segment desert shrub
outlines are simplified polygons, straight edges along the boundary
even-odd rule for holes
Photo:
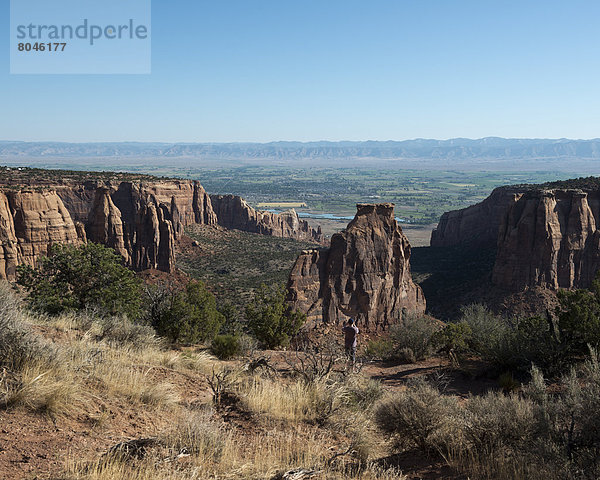
[[[391,339],[387,337],[369,340],[365,349],[365,356],[368,358],[377,358],[386,360],[393,358],[395,349],[394,350],[394,345]]]
[[[591,479],[600,478],[600,367],[597,353],[592,349],[590,357],[578,372],[574,369],[560,380],[559,393],[551,395],[547,389],[541,372],[534,369],[531,383],[525,389],[527,395],[536,406],[537,440],[535,444],[535,450],[539,464],[547,464],[561,478],[580,478]]]
[[[242,352],[242,347],[240,339],[237,335],[232,335],[226,334],[224,335],[218,335],[212,340],[211,349],[212,353],[219,359],[224,360],[239,356]]]
[[[159,335],[164,336],[174,342],[194,343],[213,339],[218,332],[224,320],[223,316],[217,310],[215,297],[208,291],[203,283],[199,281],[193,281],[188,283],[185,289],[173,296],[168,307],[159,315],[155,316],[153,325]]]
[[[108,317],[98,319],[99,327],[98,340],[103,340],[116,345],[127,345],[136,349],[145,349],[157,345],[157,340],[155,332],[151,326],[138,324],[131,321],[126,317]]]
[[[21,309],[18,301],[7,284],[1,284],[0,289],[0,366],[12,371],[18,371],[27,366],[42,363],[53,363],[56,358],[57,350],[39,336],[33,333]]]
[[[549,390],[540,369],[534,367],[531,372],[531,381],[518,393],[503,394],[495,392],[469,398],[459,406],[455,398],[444,395],[431,385],[419,380],[409,383],[406,389],[379,402],[375,408],[375,421],[380,430],[394,437],[398,447],[416,446],[429,452],[436,451],[453,465],[474,478],[503,479],[600,479],[600,363],[594,349],[579,370],[573,369]]]
[[[431,354],[433,350],[433,346],[432,342],[433,336],[440,328],[436,322],[427,317],[413,316],[408,315],[403,319],[402,324],[392,327],[390,334],[397,350],[401,352],[404,349],[408,349],[413,352],[416,360],[422,360]]]
[[[468,351],[472,333],[471,328],[467,323],[449,323],[441,330],[437,331],[434,335],[433,342],[437,348],[445,352],[463,353]]]
[[[503,318],[492,313],[486,306],[479,304],[473,304],[461,308],[461,317],[459,323],[466,324],[470,330],[469,345],[472,350],[478,353],[484,353],[496,349],[498,344],[501,343],[509,328],[509,326]]]
[[[340,370],[347,361],[345,354],[340,345],[336,342],[328,341],[325,337],[311,344],[304,345],[297,350],[288,352],[285,356],[285,361],[289,367],[292,374],[300,378],[307,383],[313,383],[319,381],[328,379],[336,370]]]
[[[522,375],[535,365],[547,375],[558,376],[568,370],[569,366],[581,360],[586,354],[589,346],[596,348],[600,345],[600,276],[594,280],[589,290],[560,291],[558,294],[559,302],[555,317],[549,315],[517,319],[507,319],[496,316],[482,305],[471,305],[463,309],[460,324],[467,324],[471,330],[469,348],[493,365],[497,371],[511,371]]]
[[[401,324],[391,327],[389,337],[392,341],[394,346],[394,357],[400,360],[412,363],[412,362],[422,360],[432,354],[434,350],[433,336],[441,327],[434,321],[427,317],[408,315],[403,319]]]
[[[253,299],[246,307],[246,316],[250,330],[265,347],[270,349],[288,345],[292,337],[298,333],[306,320],[306,316],[301,312],[293,310],[285,301],[285,289],[281,287],[268,287],[263,284],[256,292]]]
[[[558,296],[560,304],[557,310],[558,322],[557,326],[560,334],[560,342],[564,346],[565,354],[571,357],[588,354],[588,345],[597,348],[600,344],[600,275],[593,282],[590,290],[581,289],[573,291],[559,291]]]
[[[457,411],[458,405],[455,398],[442,395],[436,388],[422,380],[411,381],[406,389],[380,402],[375,409],[375,422],[382,431],[392,436],[399,446],[416,446],[427,453],[433,450],[439,450],[444,438],[459,432],[456,426]]]
[[[369,341],[365,351],[365,356],[388,360],[399,361],[405,363],[413,363],[417,361],[422,360],[432,354],[435,350],[435,346],[434,342],[436,333],[440,328],[436,322],[429,318],[411,315],[404,317],[401,323],[391,327],[387,336]]]
[[[467,350],[480,356],[489,363],[497,375],[503,372],[512,372],[520,376],[526,376],[534,364],[548,374],[554,375],[563,371],[568,362],[568,358],[565,354],[565,348],[560,345],[552,319],[540,316],[509,319],[497,316],[481,305],[471,305],[462,309],[462,316],[458,326],[462,325],[471,331],[466,338]]]
[[[514,363],[514,369],[521,372],[529,372],[533,364],[540,368],[544,373],[553,376],[559,375],[567,369],[572,359],[568,355],[566,346],[561,343],[555,325],[552,319],[548,317],[536,316],[518,320],[513,335],[513,341],[514,351],[512,355]]]
[[[257,339],[250,335],[245,333],[241,333],[237,335],[237,336],[240,347],[240,354],[245,355],[251,356],[254,351],[258,348],[258,343]]]
[[[42,257],[36,269],[26,265],[18,266],[18,282],[28,292],[27,301],[33,309],[53,315],[72,310],[82,310],[93,308],[106,315],[126,315],[131,318],[138,318],[141,313],[141,283],[134,273],[123,265],[122,259],[114,250],[98,244],[88,243],[80,246],[66,245],[53,245],[49,257]]]
[[[472,397],[467,404],[463,413],[465,420],[463,429],[466,442],[470,451],[482,459],[491,456],[514,456],[528,449],[535,436],[536,430],[533,403],[514,394],[506,395],[493,392],[480,397]]]

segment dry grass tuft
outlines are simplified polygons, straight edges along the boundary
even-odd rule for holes
[[[83,401],[78,384],[72,376],[67,371],[55,368],[47,370],[38,365],[27,366],[11,381],[5,378],[4,383],[4,398],[2,402],[5,408],[24,407],[36,412],[48,414],[52,416],[65,415],[71,413]]]

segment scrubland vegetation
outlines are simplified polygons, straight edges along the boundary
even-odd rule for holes
[[[405,479],[420,475],[400,469],[397,458],[426,458],[429,463],[448,467],[450,478],[524,479],[591,479],[600,477],[600,368],[596,349],[600,340],[600,282],[588,290],[561,293],[560,308],[544,317],[514,319],[498,317],[481,305],[466,306],[457,322],[446,324],[427,317],[408,316],[379,340],[372,340],[361,355],[411,363],[437,356],[437,375],[409,375],[400,386],[375,381],[366,363],[349,367],[338,343],[330,338],[309,342],[293,342],[294,350],[274,352],[259,349],[287,345],[301,327],[304,318],[286,308],[279,290],[263,287],[247,307],[248,328],[235,324],[236,310],[218,303],[202,283],[191,282],[185,289],[145,287],[112,264],[107,269],[132,281],[122,295],[140,294],[137,311],[119,310],[119,289],[99,297],[88,291],[85,301],[76,301],[81,282],[59,283],[63,291],[52,286],[70,269],[60,263],[62,254],[70,258],[83,252],[112,262],[99,247],[70,247],[56,251],[52,270],[43,261],[40,270],[23,270],[21,294],[6,284],[0,288],[0,419],[27,425],[30,418],[44,418],[57,427],[44,432],[51,447],[65,455],[57,468],[39,466],[38,475],[69,480],[242,478]],[[485,376],[497,380],[497,388],[483,395],[453,395],[446,388],[446,375]],[[61,446],[60,432],[68,429],[93,443],[94,448]],[[36,286],[52,293],[50,303],[38,301]],[[0,458],[0,468],[18,476],[14,464]],[[79,259],[80,275],[91,276],[84,260]],[[284,474],[300,468],[297,478]],[[477,364],[477,373],[463,366]],[[18,435],[3,444],[19,442]],[[39,280],[27,284],[33,274]]]
[[[135,325],[125,318],[101,317],[83,311],[50,316],[28,312],[6,284],[0,292],[0,367],[3,373],[0,385],[0,415],[20,414],[49,415],[57,425],[73,417],[88,417],[90,430],[113,421],[113,412],[97,412],[99,404],[112,404],[111,410],[139,410],[160,418],[157,423],[162,427],[142,438],[124,438],[122,443],[107,447],[104,455],[94,458],[70,457],[56,478],[78,479],[157,478],[270,478],[278,472],[300,467],[323,472],[323,478],[404,478],[398,473],[370,463],[379,454],[369,436],[373,429],[369,413],[380,392],[380,386],[340,370],[308,383],[299,377],[260,367],[260,362],[223,363],[198,348],[174,350],[156,337],[151,328]],[[206,400],[198,403],[187,400],[190,394],[181,378],[191,379],[193,385],[206,391]],[[40,328],[58,335],[61,341],[52,341],[37,333]]]

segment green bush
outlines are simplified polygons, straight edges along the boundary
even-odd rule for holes
[[[472,333],[470,326],[466,323],[448,323],[445,327],[434,334],[433,343],[441,350],[445,352],[463,353],[468,351]]]
[[[219,333],[224,334],[237,335],[241,334],[243,330],[243,326],[240,320],[241,315],[237,306],[230,302],[225,301],[218,304],[218,311],[222,314],[224,318],[224,322]]]
[[[505,319],[494,314],[485,306],[480,304],[473,304],[462,308],[460,323],[466,324],[470,330],[469,347],[475,352],[484,354],[490,351],[497,349],[502,340],[510,328]]]
[[[240,339],[237,335],[223,334],[225,335],[218,335],[212,340],[211,351],[216,357],[222,360],[230,359],[240,355],[242,352],[242,347]]]
[[[387,336],[369,341],[365,351],[366,356],[391,361],[398,361],[406,363],[413,363],[423,359],[435,352],[434,344],[435,334],[440,328],[436,322],[427,317],[410,315],[404,317],[401,323],[391,327]]]
[[[75,310],[95,309],[106,316],[125,315],[134,320],[141,315],[141,283],[134,273],[122,264],[122,259],[111,249],[98,244],[88,243],[82,246],[62,245],[52,245],[49,257],[42,257],[37,268],[24,265],[18,267],[18,284],[24,287],[28,294],[27,301],[33,309],[53,315]]]
[[[497,373],[508,371],[523,375],[531,369],[532,365],[539,367],[546,375],[557,376],[567,371],[570,366],[578,362],[587,352],[589,346],[596,348],[600,347],[600,278],[595,279],[590,290],[558,291],[559,306],[553,318],[550,314],[519,319],[509,319],[498,317],[481,305],[471,305],[463,309],[460,324],[466,325],[472,330],[468,342],[469,350],[479,355],[496,369]]]
[[[376,358],[385,360],[390,359],[394,356],[394,345],[391,339],[387,337],[369,340],[365,349],[365,356],[368,358]]]
[[[560,291],[558,295],[560,305],[557,311],[560,342],[564,346],[565,354],[572,356],[585,355],[588,351],[588,344],[597,349],[600,345],[600,277],[596,277],[590,290]]]
[[[393,358],[402,361],[411,363],[422,360],[434,353],[433,336],[441,328],[437,323],[428,317],[412,315],[408,315],[403,319],[401,324],[391,327],[389,337],[394,344]]]
[[[464,308],[462,317],[458,325],[463,325],[465,329],[470,330],[470,334],[464,336],[468,351],[478,355],[489,363],[496,374],[511,372],[521,375],[527,374],[533,365],[537,365],[546,373],[555,375],[563,371],[567,364],[568,358],[565,354],[565,350],[557,341],[556,329],[551,319],[538,316],[519,319],[509,319],[497,316],[481,305],[471,305]]]
[[[153,325],[159,335],[163,336],[175,342],[193,343],[212,340],[219,331],[224,321],[223,315],[217,310],[215,297],[208,291],[203,283],[199,281],[191,281],[183,291],[172,295],[165,307],[153,318]]]
[[[255,294],[254,298],[246,307],[246,316],[250,330],[265,347],[269,349],[288,345],[291,338],[299,332],[306,319],[305,314],[294,310],[285,302],[285,287],[268,287],[263,284]]]

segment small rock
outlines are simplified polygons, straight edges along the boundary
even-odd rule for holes
[[[271,480],[301,480],[314,478],[322,472],[315,470],[298,468],[299,469],[290,470],[284,473],[281,472],[276,474]]]

